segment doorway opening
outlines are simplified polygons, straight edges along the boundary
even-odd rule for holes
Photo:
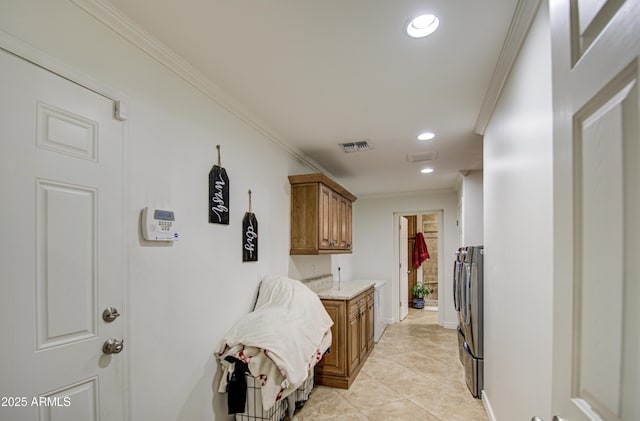
[[[394,307],[394,318],[397,323],[402,320],[408,315],[409,309],[413,307],[412,287],[419,283],[432,292],[424,298],[424,306],[421,310],[433,311],[437,312],[444,303],[440,303],[442,294],[439,294],[443,280],[441,270],[442,266],[440,248],[442,244],[441,236],[442,232],[443,210],[435,211],[419,211],[398,213],[394,214],[397,228],[396,235],[397,252],[395,254],[398,269],[398,273],[394,278],[394,290],[398,295],[398,300],[394,300],[398,305]],[[416,236],[418,232],[422,234],[429,257],[426,261],[421,262],[417,268],[414,262],[414,251],[416,247]]]
[[[438,258],[439,223],[438,214],[421,215],[422,223],[422,231],[424,238],[430,257],[427,261],[423,262],[421,267],[422,283],[431,293],[425,299],[425,309],[438,311],[438,275],[439,271]]]

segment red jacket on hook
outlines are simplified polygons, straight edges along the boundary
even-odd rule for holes
[[[430,257],[424,237],[422,232],[418,232],[415,237],[415,242],[413,252],[413,263],[415,268],[419,268],[423,262],[429,259]]]

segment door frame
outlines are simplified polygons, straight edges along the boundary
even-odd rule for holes
[[[79,72],[69,65],[5,32],[0,29],[0,48],[15,56],[106,98],[116,103],[127,104],[131,102],[128,96],[111,86]],[[130,221],[127,211],[130,203],[129,176],[130,171],[128,161],[129,150],[128,145],[128,120],[121,120],[122,126],[122,197],[121,219],[123,223],[122,230],[122,243],[120,247],[123,265],[122,272],[122,315],[130,315],[130,284],[129,280],[130,268],[129,252],[130,243],[127,239],[132,230],[132,223],[137,221]],[[130,358],[131,331],[131,318],[125,316],[123,322],[123,337],[127,338],[128,346],[125,347],[120,355],[123,360],[123,411],[126,421],[131,420],[131,381]]]
[[[444,274],[442,268],[444,268],[443,252],[444,240],[444,209],[435,209],[430,210],[419,210],[413,211],[393,212],[393,263],[392,261],[393,268],[391,280],[391,289],[392,311],[393,323],[400,323],[400,292],[400,279],[399,274],[400,256],[399,241],[400,235],[399,231],[400,217],[415,215],[434,214],[438,214],[438,287],[439,291],[444,291]],[[438,321],[439,325],[443,325],[444,294],[438,294]]]

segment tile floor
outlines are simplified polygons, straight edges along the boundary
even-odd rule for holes
[[[473,398],[466,388],[463,375],[463,369],[458,359],[456,330],[442,328],[437,323],[438,312],[410,309],[408,317],[400,323],[388,326],[383,336],[366,362],[356,380],[348,391],[321,386],[315,387],[304,407],[293,415],[293,421],[321,420],[396,421],[413,421],[417,420],[434,421],[489,421],[481,401]]]

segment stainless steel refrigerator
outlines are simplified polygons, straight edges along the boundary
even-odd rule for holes
[[[483,246],[471,246],[458,249],[454,264],[453,285],[454,305],[458,315],[458,332],[459,358],[465,369],[466,383],[473,397],[480,398],[483,385]]]

